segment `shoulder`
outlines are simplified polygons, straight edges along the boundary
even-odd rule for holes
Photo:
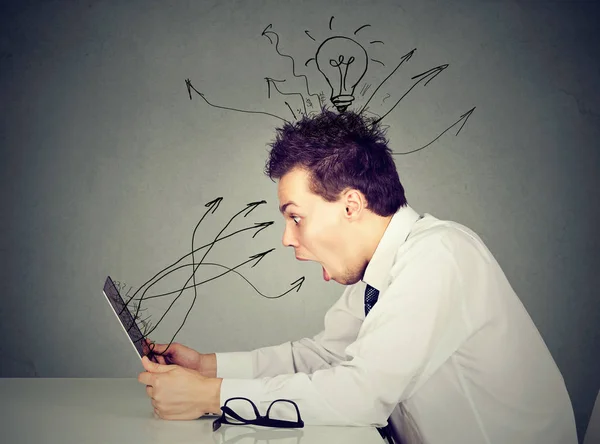
[[[397,260],[405,259],[413,261],[419,258],[436,258],[438,262],[445,259],[460,265],[467,265],[473,262],[490,262],[494,259],[480,236],[471,229],[457,222],[439,219],[426,213],[423,218],[416,222],[407,240],[398,250]]]

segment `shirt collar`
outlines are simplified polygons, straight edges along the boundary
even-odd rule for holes
[[[372,257],[367,266],[362,280],[382,293],[387,289],[389,273],[394,262],[395,256],[400,246],[404,243],[414,224],[420,217],[418,213],[408,205],[400,208],[392,217]]]

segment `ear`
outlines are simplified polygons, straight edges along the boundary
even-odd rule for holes
[[[354,189],[350,189],[345,191],[342,197],[342,200],[345,207],[345,214],[346,218],[354,219],[359,216],[364,209],[366,209],[366,200],[363,194],[358,190]]]

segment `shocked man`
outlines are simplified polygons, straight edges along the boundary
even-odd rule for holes
[[[477,234],[463,225],[417,212],[408,205],[385,134],[377,124],[353,112],[336,113],[324,110],[319,114],[278,128],[266,165],[266,175],[277,181],[279,205],[286,222],[282,244],[293,248],[297,260],[317,261],[322,267],[323,279],[345,285],[344,293],[325,315],[323,330],[315,336],[246,352],[202,354],[181,344],[151,344],[157,363],[143,358],[145,370],[140,376],[158,416],[165,419],[195,419],[206,413],[218,412],[229,397],[249,398],[263,415],[274,399],[294,400],[306,425],[376,426],[388,430],[395,443],[575,444],[577,440],[573,410],[563,379],[540,334],[494,258]],[[279,415],[295,417],[294,409],[281,410]],[[239,405],[238,415],[250,414],[249,407]]]

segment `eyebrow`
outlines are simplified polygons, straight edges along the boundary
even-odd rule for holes
[[[295,202],[291,201],[289,201],[284,204],[285,205],[280,206],[280,208],[279,209],[282,214],[285,213],[286,209],[289,205],[293,205],[298,206]]]

